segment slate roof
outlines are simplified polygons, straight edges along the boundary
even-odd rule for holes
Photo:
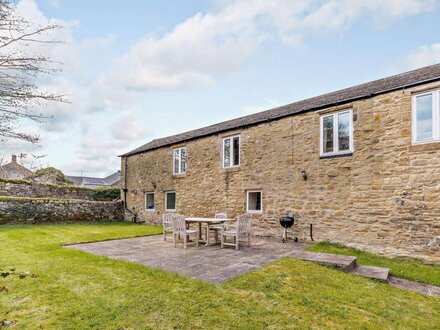
[[[114,185],[118,184],[118,183],[121,178],[121,174],[119,170],[118,171],[102,179],[109,185]]]
[[[73,181],[75,186],[82,186],[80,187],[89,186],[103,186],[101,187],[110,186],[115,186],[117,185],[119,180],[120,180],[120,171],[116,171],[116,172],[104,178],[91,177],[79,176],[66,176],[69,180]]]
[[[440,80],[440,64],[430,66],[381,79],[325,94],[254,114],[234,119],[175,135],[153,140],[121,156],[128,156],[144,152],[166,146],[226,131],[249,126],[278,119],[289,116],[333,106],[371,97],[377,95],[434,81]]]

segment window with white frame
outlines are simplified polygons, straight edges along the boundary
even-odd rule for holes
[[[182,147],[173,150],[173,174],[178,175],[176,174],[181,174],[185,173],[186,169],[186,147]]]
[[[149,211],[153,211],[155,210],[154,193],[152,192],[149,192],[145,193],[145,210]]]
[[[412,105],[412,139],[413,143],[424,143],[436,141],[440,141],[440,90],[439,90],[418,94],[413,96]]]
[[[176,195],[175,191],[170,191],[165,193],[165,205],[166,211],[176,211]]]
[[[262,211],[262,191],[260,190],[248,190],[246,193],[246,209],[248,213],[261,213]]]
[[[352,110],[350,109],[320,116],[320,155],[323,156],[343,154],[347,154],[352,153],[353,149],[352,117]]]
[[[223,159],[222,163],[224,168],[236,167],[240,165],[240,137],[238,134],[237,136],[233,136],[229,137],[223,139]]]

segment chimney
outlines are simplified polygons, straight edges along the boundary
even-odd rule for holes
[[[17,163],[17,156],[16,155],[12,155],[11,163],[12,162],[13,163]]]

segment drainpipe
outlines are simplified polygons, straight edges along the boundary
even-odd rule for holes
[[[133,215],[133,222],[136,223],[137,221],[137,214],[130,210],[127,206],[127,194],[128,190],[127,185],[127,163],[128,157],[126,156],[125,155],[123,159],[124,161],[124,186],[123,190],[124,196],[124,202],[123,200],[124,206],[124,210],[128,212]]]

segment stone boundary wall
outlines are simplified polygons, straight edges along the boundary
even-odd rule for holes
[[[64,199],[28,198],[0,197],[0,225],[11,224],[31,224],[54,223],[68,223],[91,222],[115,222],[124,220],[124,210],[122,201],[114,201],[108,202]]]
[[[37,198],[46,198],[71,199],[92,200],[91,196],[93,193],[93,189],[71,186],[60,186],[49,184],[28,182],[23,180],[0,180],[0,196],[20,197]]]

